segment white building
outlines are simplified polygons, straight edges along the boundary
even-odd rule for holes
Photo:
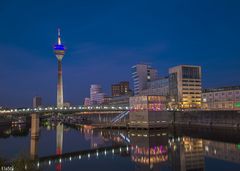
[[[157,79],[157,70],[153,68],[149,65],[145,64],[138,64],[132,67],[132,75],[134,86],[134,93],[135,95],[139,94],[141,90],[145,89],[147,86],[147,82],[152,81]]]
[[[102,89],[100,85],[94,84],[92,86],[91,84],[90,91],[90,104],[93,105],[98,104],[102,104],[104,101],[104,93],[102,93]]]
[[[178,65],[180,66],[176,66],[169,69],[169,88],[170,92],[169,92],[172,99],[172,101],[176,102],[179,106],[181,108],[201,108],[201,93],[202,89],[201,80],[201,68],[200,66],[186,65]]]
[[[233,86],[229,87],[224,87],[208,89],[204,89],[202,95],[202,106],[204,109],[215,110],[240,110],[240,86]]]

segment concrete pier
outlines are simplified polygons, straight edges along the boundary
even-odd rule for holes
[[[30,148],[30,157],[33,161],[34,160],[37,158],[38,154],[38,150],[39,134],[39,118],[38,114],[35,114],[35,113],[31,115],[31,133]]]

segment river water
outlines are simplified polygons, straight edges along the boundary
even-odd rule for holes
[[[106,130],[94,129],[89,126],[71,127],[57,123],[45,123],[40,127],[39,134],[34,136],[31,134],[30,127],[26,125],[18,125],[11,127],[0,127],[0,158],[3,164],[0,169],[4,169],[7,162],[9,167],[13,162],[22,158],[27,159],[23,161],[34,160],[34,169],[48,171],[60,170],[65,171],[71,170],[72,171],[78,170],[91,171],[101,170],[106,171],[143,171],[154,170],[169,171],[204,170],[208,171],[215,170],[240,170],[240,136],[237,130],[219,130],[196,128],[174,128],[167,130]],[[28,171],[28,166],[24,168]],[[17,168],[11,168],[17,171]]]

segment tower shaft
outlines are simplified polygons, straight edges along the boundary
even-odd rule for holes
[[[58,77],[57,92],[57,107],[59,108],[63,107],[63,87],[62,72],[62,60],[58,60]]]

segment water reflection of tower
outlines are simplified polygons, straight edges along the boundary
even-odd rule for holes
[[[64,130],[63,124],[59,123],[58,124],[56,128],[56,153],[57,155],[61,155],[62,154],[63,140],[63,128]],[[61,164],[61,160],[60,162],[56,164],[56,170],[59,171],[60,171],[62,166]]]
[[[33,160],[37,158],[38,154],[38,150],[39,134],[39,116],[36,114],[32,114],[31,117],[31,133],[30,148],[30,156],[32,160],[33,158]]]

